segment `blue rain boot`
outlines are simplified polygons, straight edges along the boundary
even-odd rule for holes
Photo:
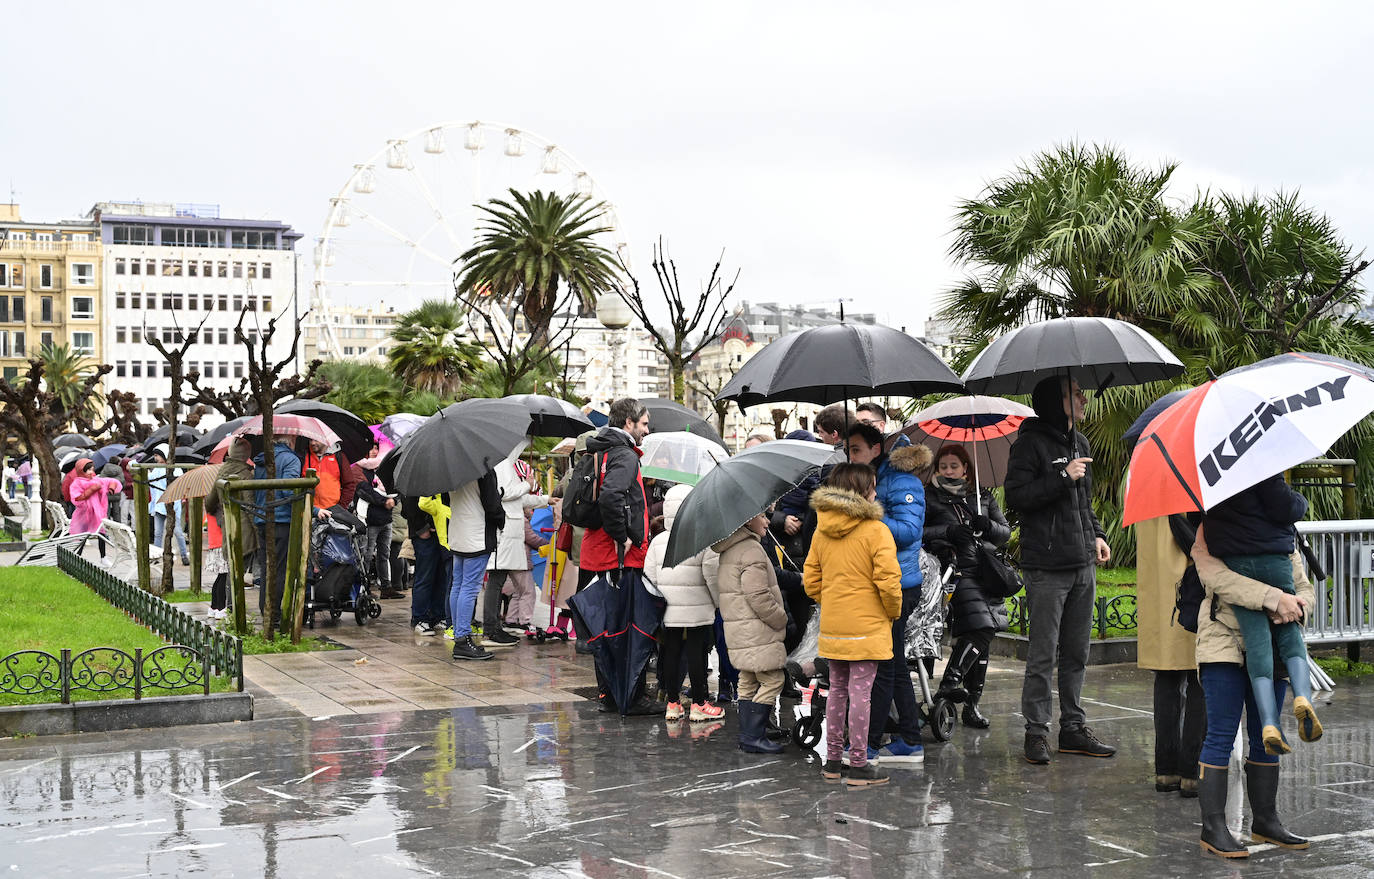
[[[1323,736],[1323,728],[1310,701],[1312,693],[1308,658],[1304,655],[1299,657],[1293,657],[1285,660],[1291,686],[1294,694],[1293,703],[1294,714],[1298,721],[1299,737],[1303,742],[1315,742]]]
[[[1254,700],[1259,714],[1262,727],[1262,737],[1266,753],[1275,756],[1290,753],[1292,749],[1284,739],[1278,725],[1278,714],[1273,679],[1268,677],[1260,678],[1251,678],[1251,684]]]

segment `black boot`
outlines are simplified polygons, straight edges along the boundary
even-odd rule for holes
[[[740,722],[739,749],[749,753],[774,754],[781,753],[783,746],[771,741],[765,736],[765,714],[769,706],[754,702],[741,700],[738,704],[738,710]]]
[[[962,650],[956,655],[952,655],[947,665],[936,696],[957,704],[965,702],[970,696],[964,682],[966,676],[977,663],[980,657],[980,652],[977,647],[965,641]]]
[[[784,744],[792,738],[790,732],[782,728],[777,721],[775,712],[772,705],[764,705],[764,735],[770,741],[780,744]]]
[[[1226,823],[1226,808],[1228,769],[1201,763],[1199,775],[1199,798],[1202,822],[1200,845],[1204,851],[1213,853],[1225,858],[1247,858],[1250,851],[1235,840]]]
[[[1257,842],[1268,842],[1280,847],[1290,849],[1308,849],[1310,840],[1291,834],[1281,823],[1276,810],[1276,800],[1279,777],[1279,765],[1254,763],[1247,761],[1245,767],[1248,795],[1252,813],[1251,837]]]
[[[980,659],[968,673],[965,679],[965,686],[968,696],[961,713],[962,723],[967,727],[977,729],[989,729],[990,721],[979,711],[978,706],[984,688],[988,664],[988,659],[984,657]]]

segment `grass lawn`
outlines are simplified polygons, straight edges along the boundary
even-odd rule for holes
[[[12,567],[0,569],[0,657],[22,650],[42,650],[57,656],[63,648],[70,648],[74,654],[92,647],[115,647],[132,654],[135,648],[142,648],[145,654],[167,644],[163,639],[127,616],[84,585],[53,568]],[[0,694],[0,705],[29,704],[60,701],[60,694],[47,695]],[[72,700],[133,698],[131,690],[111,693],[72,692]],[[144,695],[172,695],[200,692],[194,689],[170,690],[145,686]],[[231,690],[229,677],[211,679],[211,692]],[[32,664],[27,662],[12,671],[32,670]]]
[[[279,634],[275,640],[270,643],[255,629],[243,638],[243,651],[245,655],[250,655],[320,651],[341,649],[339,645],[333,644],[319,638],[303,634],[300,644],[292,644],[287,636]],[[177,590],[169,594],[161,596],[166,602],[173,603],[204,601],[210,601],[210,592],[204,589],[199,595],[187,590]],[[225,631],[232,631],[230,622],[227,620],[219,624]],[[255,625],[255,618],[250,613],[249,622],[250,627]]]

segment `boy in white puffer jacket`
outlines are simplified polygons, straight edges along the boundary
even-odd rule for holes
[[[663,565],[669,539],[677,513],[692,486],[678,484],[667,491],[663,506],[665,531],[655,537],[648,548],[644,569],[645,578],[653,584],[666,602],[661,645],[662,678],[665,687],[672,688],[665,714],[666,721],[679,721],[683,713],[679,700],[682,677],[681,660],[685,649],[688,676],[690,680],[690,722],[714,721],[723,717],[724,709],[708,701],[706,655],[714,641],[714,620],[719,601],[716,583],[718,555],[708,548],[672,568]]]

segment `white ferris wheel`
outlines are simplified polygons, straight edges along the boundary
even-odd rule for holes
[[[586,169],[565,148],[528,130],[490,121],[455,121],[418,129],[392,140],[354,168],[330,201],[323,228],[315,243],[311,311],[305,322],[315,328],[319,357],[374,357],[388,343],[355,330],[338,312],[339,306],[403,312],[430,298],[451,299],[455,259],[471,245],[483,214],[475,207],[496,196],[509,200],[509,190],[531,191],[536,189],[581,195],[605,205],[601,220],[611,230],[605,243],[629,264],[628,245],[615,207]]]

